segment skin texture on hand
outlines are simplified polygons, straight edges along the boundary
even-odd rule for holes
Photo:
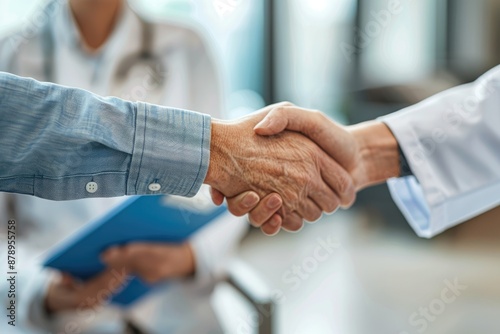
[[[280,105],[274,107],[254,129],[257,134],[265,136],[275,135],[285,130],[300,132],[314,141],[331,157],[337,161],[351,176],[357,190],[382,182],[388,179],[399,175],[399,165],[398,144],[391,132],[383,123],[374,121],[347,127],[342,126],[329,119],[321,112],[299,108],[292,105]],[[231,210],[237,212],[249,212],[249,218],[252,224],[261,226],[262,230],[276,232],[276,212],[269,208],[267,202],[273,197],[280,197],[276,193],[263,198],[261,202],[255,201],[255,206],[243,207],[242,203],[250,196],[255,198],[256,193],[246,192],[232,198],[228,198],[228,205]],[[216,202],[221,201],[222,194],[214,192],[213,197]]]
[[[352,203],[354,195],[354,186],[350,175],[313,142],[297,132],[285,131],[273,136],[266,137],[255,134],[254,127],[273,107],[269,107],[259,112],[238,120],[229,122],[214,120],[212,124],[212,135],[210,164],[206,182],[226,197],[231,198],[252,189],[261,198],[273,193],[279,194],[283,204],[279,214],[289,222],[290,229],[299,229],[302,225],[302,218],[312,222],[321,217],[322,211],[333,212],[339,205]],[[273,195],[266,203],[273,204]]]
[[[192,276],[195,272],[195,260],[193,251],[190,245],[186,243],[180,245],[168,244],[136,243],[124,246],[111,248],[102,254],[102,258],[108,267],[104,272],[85,282],[79,282],[67,274],[63,274],[50,282],[45,299],[45,308],[49,314],[70,310],[94,308],[99,307],[106,303],[111,296],[126,286],[129,280],[130,275],[136,275],[146,282],[153,283],[172,278]]]
[[[353,179],[357,191],[367,187],[384,181],[391,177],[399,175],[399,164],[398,145],[396,140],[385,124],[377,121],[366,122],[347,127],[338,124],[319,111],[305,109],[294,106],[285,106],[275,108],[268,114],[264,120],[255,127],[255,132],[260,135],[268,136],[277,134],[285,130],[297,131],[308,137],[316,143],[331,157],[349,172]]]

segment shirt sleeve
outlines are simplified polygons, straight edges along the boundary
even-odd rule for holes
[[[471,84],[460,86],[444,92],[406,109],[381,118],[393,132],[408,161],[414,176],[392,179],[388,181],[388,186],[395,202],[418,235],[424,237],[431,237],[455,225],[470,219],[499,205],[500,201],[500,116],[500,67],[496,67]]]
[[[27,194],[54,200],[146,194],[171,194],[183,196],[192,196],[197,192],[204,180],[208,169],[209,157],[211,120],[209,116],[195,112],[138,102],[134,103],[111,97],[103,98],[86,91],[37,81],[4,73],[0,73],[0,179],[0,191]]]

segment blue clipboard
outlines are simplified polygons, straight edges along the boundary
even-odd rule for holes
[[[202,199],[187,199],[174,196],[135,196],[128,199],[100,218],[88,224],[77,232],[71,237],[51,250],[43,266],[54,268],[67,273],[81,280],[86,280],[103,271],[105,267],[99,258],[102,252],[112,246],[126,244],[130,242],[155,242],[180,243],[186,240],[195,232],[227,211],[225,206],[218,207]],[[111,302],[123,306],[128,306],[149,292],[160,284],[155,285],[147,284],[137,277],[133,277],[125,287],[111,298]]]

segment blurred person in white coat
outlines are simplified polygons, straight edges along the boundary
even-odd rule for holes
[[[199,111],[219,118],[223,109],[222,92],[216,64],[208,47],[197,31],[176,22],[150,23],[122,0],[51,0],[38,11],[30,29],[20,29],[0,39],[0,70],[36,79],[84,89],[103,96],[112,96]],[[220,332],[210,304],[211,292],[216,281],[224,271],[224,266],[243,235],[247,226],[228,214],[198,232],[186,244],[130,244],[105,255],[106,263],[126,265],[131,272],[150,282],[168,281],[168,287],[145,297],[129,308],[123,309],[110,305],[83,304],[90,313],[81,312],[83,300],[108,285],[111,275],[109,271],[86,283],[79,283],[66,276],[36,267],[24,270],[19,274],[31,277],[20,278],[18,290],[24,292],[18,297],[19,325],[28,331],[53,332],[66,331],[67,324],[77,324],[78,333],[119,333],[132,324],[147,333],[181,333]],[[39,254],[84,224],[109,210],[124,199],[95,199],[60,202],[54,202],[24,195],[4,195],[2,206],[14,207],[19,226],[23,231],[18,238],[28,254]]]

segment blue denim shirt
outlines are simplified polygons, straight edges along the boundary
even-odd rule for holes
[[[209,116],[194,112],[142,103],[134,103],[111,97],[104,98],[85,91],[37,81],[0,72],[0,191],[27,194],[54,200],[64,200],[93,197],[107,197],[143,194],[172,194],[191,197],[198,191],[206,176],[209,161],[211,120]]]

